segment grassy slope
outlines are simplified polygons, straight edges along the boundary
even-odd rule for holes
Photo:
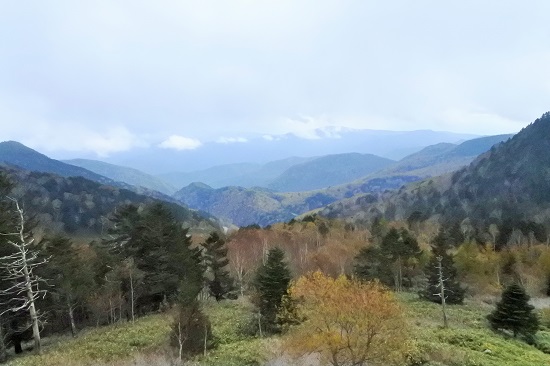
[[[119,366],[141,365],[156,366],[168,366],[172,364],[167,360],[172,359],[168,348],[170,328],[170,316],[166,314],[157,314],[138,319],[135,324],[126,323],[83,331],[77,339],[66,337],[52,337],[44,340],[44,352],[41,356],[28,355],[11,360],[7,365],[14,366],[57,366],[61,365],[92,366],[108,365]],[[264,353],[272,339],[259,339],[244,335],[242,331],[248,324],[251,312],[250,305],[239,300],[219,303],[207,303],[204,308],[212,323],[213,332],[218,344],[217,348],[209,351],[206,357],[197,357],[192,364],[199,366],[233,366],[260,365],[266,358]]]
[[[400,293],[399,298],[405,304],[417,347],[411,358],[415,365],[448,366],[537,366],[550,364],[550,356],[520,341],[505,338],[488,330],[485,316],[493,308],[486,305],[471,303],[461,306],[450,306],[448,311],[451,329],[442,329],[440,307],[417,299],[416,295]],[[169,317],[165,315],[154,315],[140,319],[135,325],[125,324],[86,331],[76,340],[63,338],[50,343],[42,356],[27,356],[14,360],[9,364],[14,366],[87,365],[107,365],[126,366],[133,365],[166,366],[170,365],[165,356],[167,351],[166,347],[169,331]],[[259,339],[244,335],[242,331],[249,323],[251,312],[250,305],[240,300],[214,304],[210,303],[205,306],[205,311],[211,319],[214,334],[218,342],[218,347],[210,351],[206,357],[199,356],[189,364],[197,366],[232,366],[261,365],[271,354],[270,350],[275,348],[279,341],[273,338]],[[550,332],[542,331],[537,334],[540,340],[550,341]]]
[[[417,351],[413,358],[421,365],[443,366],[537,366],[550,364],[550,356],[518,340],[508,339],[491,331],[488,326],[485,316],[492,311],[493,307],[469,302],[465,305],[448,306],[449,329],[442,329],[442,318],[440,305],[419,300],[416,295],[406,294],[401,294],[400,297],[407,306],[408,318],[412,320],[413,333],[417,346]],[[550,333],[542,331],[537,334],[540,340],[545,339]]]

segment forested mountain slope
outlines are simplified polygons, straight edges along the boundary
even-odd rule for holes
[[[456,172],[433,178],[401,188],[398,192],[386,194],[382,196],[361,196],[332,204],[323,210],[322,214],[329,217],[353,218],[353,220],[371,220],[376,217],[401,220],[413,218],[419,220],[433,219],[443,222],[453,222],[462,225],[463,229],[479,236],[487,235],[491,223],[496,226],[493,231],[498,231],[501,245],[511,239],[513,232],[519,230],[525,235],[543,236],[550,224],[550,113],[546,113],[505,143],[499,144],[480,156],[470,165]]]
[[[105,185],[80,177],[64,177],[47,173],[27,171],[10,167],[0,167],[0,173],[6,173],[11,181],[16,184],[13,195],[20,200],[27,213],[36,216],[39,221],[41,227],[50,232],[64,232],[73,235],[100,236],[107,233],[108,216],[119,206],[132,203],[138,206],[160,201],[154,198],[136,193],[126,189]],[[216,220],[206,214],[194,211],[175,203],[162,201],[168,206],[175,217],[193,230],[208,232],[218,225]]]

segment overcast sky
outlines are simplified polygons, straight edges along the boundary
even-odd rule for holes
[[[487,1],[304,0],[92,1],[36,1],[3,1],[0,5],[0,140],[14,139],[53,156],[93,154],[107,156],[136,147],[156,146],[171,149],[194,149],[207,142],[244,143],[254,137],[268,138],[289,132],[303,138],[335,138],[339,128],[406,130],[429,129],[478,134],[494,134],[516,132],[550,108],[550,1]]]

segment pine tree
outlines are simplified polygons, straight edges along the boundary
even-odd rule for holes
[[[427,288],[420,294],[422,298],[437,303],[441,303],[440,288],[440,279],[439,260],[441,260],[441,270],[445,288],[446,304],[462,304],[464,299],[465,291],[461,286],[457,277],[457,271],[454,265],[453,256],[448,252],[452,245],[452,239],[442,228],[433,240],[431,244],[432,248],[432,256],[426,268],[427,274]]]
[[[495,310],[487,317],[493,329],[496,330],[502,329],[512,331],[514,338],[518,335],[523,335],[526,339],[531,340],[532,336],[537,332],[539,324],[538,319],[533,312],[534,307],[529,304],[529,298],[522,286],[516,284],[512,284],[503,291],[501,299],[497,304]]]
[[[259,268],[256,275],[255,283],[255,287],[257,291],[257,304],[261,318],[259,322],[263,329],[272,332],[277,330],[276,321],[278,311],[281,305],[282,299],[286,293],[291,279],[291,273],[284,259],[285,253],[279,248],[273,248],[269,250],[266,263]]]
[[[229,298],[235,298],[235,289],[234,280],[226,269],[229,262],[227,258],[227,249],[225,245],[225,241],[219,237],[219,235],[214,231],[203,244],[204,250],[204,256],[207,268],[207,272],[209,276],[207,283],[210,294],[218,301]]]

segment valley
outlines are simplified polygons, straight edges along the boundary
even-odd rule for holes
[[[338,348],[338,357],[355,357],[356,352],[369,352],[397,365],[517,365],[519,353],[524,365],[537,365],[548,361],[550,325],[546,297],[550,292],[546,187],[547,151],[550,115],[545,114],[516,135],[482,137],[455,144],[439,142],[396,161],[367,154],[344,154],[280,160],[263,165],[239,164],[202,171],[196,175],[242,180],[258,171],[264,187],[227,186],[216,188],[196,181],[178,190],[161,176],[92,160],[57,161],[15,142],[0,143],[3,198],[0,229],[8,235],[10,226],[21,227],[28,219],[32,228],[19,241],[33,250],[28,264],[51,283],[43,300],[33,300],[48,316],[49,325],[42,330],[43,340],[12,325],[25,319],[23,314],[11,314],[3,329],[13,340],[5,344],[2,358],[12,365],[170,364],[181,361],[191,365],[287,365],[305,362],[317,366],[330,365],[330,343],[323,343],[323,333],[301,345],[312,314],[321,314],[340,329],[343,308],[318,308],[311,314],[303,301],[292,297],[298,286],[314,286],[306,291],[319,291],[315,286],[333,286],[315,297],[334,293],[353,302],[361,291],[373,291],[369,286],[383,286],[356,306],[369,306],[369,310],[349,313],[384,317],[383,309],[390,309],[405,320],[398,322],[400,337],[407,337],[393,353],[382,351],[385,343],[395,341],[395,334],[372,348]],[[517,282],[536,308],[524,302],[534,327],[521,329],[511,338],[506,324],[495,326],[490,319],[504,289]],[[443,319],[437,295],[437,263],[447,292]],[[20,355],[32,339],[40,347],[41,355]],[[328,306],[334,299],[328,297],[307,306]],[[390,319],[385,317],[379,332],[391,332]],[[14,202],[24,208],[20,217],[12,215]],[[349,336],[362,331],[359,317]],[[69,328],[76,339],[62,338]],[[320,341],[312,354],[307,344]]]

